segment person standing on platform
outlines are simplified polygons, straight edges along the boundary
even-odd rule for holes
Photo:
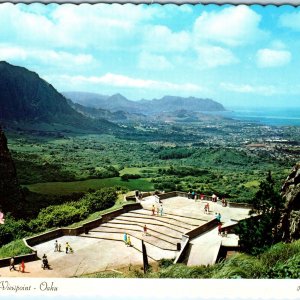
[[[156,206],[152,205],[152,214],[154,217],[155,213],[155,207]]]
[[[9,270],[11,271],[12,270],[16,270],[15,266],[15,262],[14,257],[11,257],[10,261],[10,265]]]
[[[56,239],[54,246],[54,252],[57,252],[58,250],[58,243]]]

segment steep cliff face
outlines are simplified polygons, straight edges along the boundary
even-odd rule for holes
[[[7,140],[5,134],[0,127],[0,210],[5,213],[10,212],[14,215],[20,215],[24,204],[24,198],[22,193],[20,187],[17,177],[15,166],[13,162],[12,158],[7,146]]]
[[[300,162],[294,168],[291,173],[286,180],[282,188],[282,194],[286,201],[285,204],[285,208],[282,219],[281,225],[281,229],[283,233],[283,239],[287,241],[292,241],[300,238]]]

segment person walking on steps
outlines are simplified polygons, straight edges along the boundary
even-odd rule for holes
[[[152,214],[154,217],[155,213],[155,207],[156,206],[152,205]]]
[[[142,234],[147,236],[147,226],[145,224],[143,228],[144,234]]]
[[[127,247],[131,247],[132,245],[131,244],[131,240],[129,235],[127,235]]]

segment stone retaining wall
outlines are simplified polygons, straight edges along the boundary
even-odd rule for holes
[[[190,231],[185,234],[188,235],[190,239],[192,239],[204,233],[217,226],[219,222],[218,221],[217,219],[214,219],[210,221]]]
[[[74,235],[74,236],[82,234],[91,229],[97,227],[103,223],[123,213],[128,212],[132,210],[140,209],[143,207],[138,203],[126,204],[121,208],[108,213],[95,220],[84,223],[83,225],[75,228],[59,228],[40,234],[36,235],[32,237],[24,238],[23,241],[26,246],[32,250],[32,254],[21,255],[15,257],[15,263],[18,264],[23,260],[26,262],[33,261],[38,259],[37,255],[37,251],[33,247],[36,245],[53,239],[58,238],[64,235]],[[10,262],[10,258],[0,259],[0,267],[9,266]]]
[[[188,198],[189,194],[185,192],[177,191],[173,191],[171,192],[170,192],[158,194],[157,195],[161,201],[162,200],[178,196],[179,197],[184,197]],[[228,207],[237,208],[251,209],[252,207],[252,205],[245,203],[231,202],[227,201],[227,203]],[[212,196],[210,196],[204,195],[204,197],[202,200],[207,201],[212,201]],[[127,201],[131,200],[135,200],[135,196],[129,196],[125,198]],[[149,193],[142,193],[142,198],[148,197],[149,196],[153,194]],[[219,204],[222,205],[222,203],[220,200],[216,202]],[[200,200],[200,199],[197,198],[197,200]]]
[[[15,265],[19,265],[23,260],[25,263],[28,262],[34,261],[38,259],[37,254],[35,251],[34,253],[23,255],[16,256],[14,257],[15,263]],[[3,258],[5,259],[0,259],[0,267],[8,267],[10,264],[10,259],[12,258]],[[16,267],[17,269],[17,266]]]
[[[218,224],[218,220],[214,219],[204,224],[197,227],[198,228],[193,229],[182,236],[181,246],[181,250],[174,261],[174,263],[180,263],[184,261],[189,248],[189,244],[190,240],[204,233],[217,226]]]

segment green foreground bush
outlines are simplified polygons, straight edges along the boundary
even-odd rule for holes
[[[207,278],[230,279],[240,278],[255,279],[261,279],[268,278],[273,279],[277,278],[296,279],[300,279],[300,240],[289,244],[281,243],[276,244],[260,255],[258,256],[253,256],[243,253],[237,254],[222,262],[208,267],[201,266],[197,267],[189,267],[183,264],[171,265],[164,267],[165,264],[160,264],[161,268],[156,277],[163,278]],[[151,274],[149,277],[153,277]]]
[[[73,201],[58,205],[52,205],[41,210],[36,218],[28,222],[24,220],[16,220],[8,214],[5,220],[5,226],[0,226],[0,247],[14,240],[36,233],[41,232],[54,227],[66,226],[84,219],[91,213],[109,208],[113,206],[117,199],[117,192],[112,188],[104,188],[95,192],[86,194],[85,196],[78,201]]]

